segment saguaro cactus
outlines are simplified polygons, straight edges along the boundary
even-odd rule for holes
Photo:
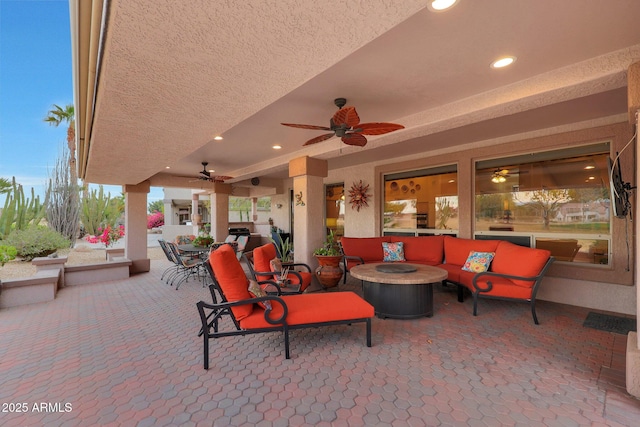
[[[35,191],[31,187],[31,198],[25,197],[22,185],[16,183],[15,176],[12,179],[12,187],[7,196],[4,207],[0,216],[0,238],[6,237],[13,229],[24,230],[30,225],[38,225],[45,215],[48,197],[45,197],[45,201],[41,204],[39,196],[35,196]]]

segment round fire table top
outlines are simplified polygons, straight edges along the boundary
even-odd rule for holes
[[[352,267],[349,272],[354,277],[358,279],[373,282],[389,284],[422,284],[439,282],[447,278],[448,274],[446,270],[437,267],[417,264],[397,263],[371,263],[367,264],[362,264]],[[391,268],[395,272],[386,272],[378,270],[379,266],[385,269]],[[406,272],[396,271],[406,269]]]

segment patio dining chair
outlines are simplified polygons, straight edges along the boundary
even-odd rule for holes
[[[173,277],[170,283],[172,285],[175,283],[177,291],[181,284],[187,281],[192,277],[196,276],[202,280],[203,287],[205,287],[204,260],[199,258],[193,258],[182,256],[176,244],[172,242],[166,242],[165,244],[170,250],[174,258],[178,264],[178,272]]]
[[[171,264],[170,266],[165,269],[161,276],[161,280],[165,281],[168,284],[170,284],[175,276],[180,273],[180,264],[167,244],[168,242],[163,239],[159,239],[158,242],[161,248],[167,259]]]
[[[241,259],[244,252],[248,243],[250,236],[244,235],[242,235],[237,237],[236,241],[236,256],[239,261]]]

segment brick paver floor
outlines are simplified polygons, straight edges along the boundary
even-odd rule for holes
[[[624,389],[624,354],[627,337],[582,327],[588,309],[540,301],[538,308],[539,326],[534,326],[527,304],[481,300],[478,317],[471,316],[471,299],[458,304],[455,291],[436,286],[434,317],[411,320],[373,319],[373,347],[366,348],[364,324],[292,331],[291,336],[292,359],[284,360],[282,335],[275,333],[218,339],[211,343],[211,370],[203,370],[202,341],[196,336],[200,326],[195,302],[210,297],[196,280],[185,283],[176,291],[158,279],[168,262],[152,260],[152,272],[121,281],[63,288],[52,302],[0,310],[0,426],[83,426],[106,425],[140,426],[191,425],[220,426],[301,426],[305,425],[348,426],[504,426],[640,426],[640,401],[629,396]],[[359,291],[360,283],[352,279],[339,288]]]

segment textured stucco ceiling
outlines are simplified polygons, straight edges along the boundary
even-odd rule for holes
[[[378,156],[398,156],[440,147],[443,134],[449,146],[571,123],[619,115],[626,111],[626,67],[640,59],[640,1],[590,2],[580,0],[517,2],[510,0],[462,1],[448,12],[431,13],[423,0],[370,0],[366,2],[279,0],[275,2],[201,1],[139,1],[113,0],[108,3],[86,177],[89,182],[112,184],[135,184],[151,178],[151,185],[170,182],[170,175],[195,176],[205,160],[220,174],[233,176],[235,181],[281,173],[290,159],[304,155],[331,159],[331,167],[341,167]],[[320,132],[282,127],[281,122],[327,125],[335,109],[333,98],[346,97],[357,108],[363,122],[390,121],[403,124],[407,129],[373,138],[364,149],[345,146],[336,138],[306,148],[301,145]],[[514,66],[494,71],[488,63],[506,53],[519,57]],[[278,152],[270,148],[276,142],[284,147]],[[216,134],[224,135],[223,141],[212,141]]]

